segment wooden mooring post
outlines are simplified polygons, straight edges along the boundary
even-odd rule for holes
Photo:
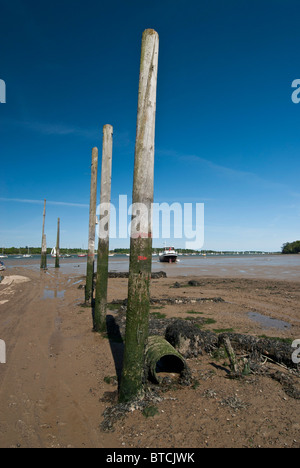
[[[98,148],[94,147],[92,150],[91,178],[90,199],[89,224],[88,256],[87,263],[86,285],[85,290],[85,304],[92,304],[93,296],[93,279],[94,275],[95,253],[95,238],[96,216],[97,192],[98,159]]]
[[[94,313],[94,331],[98,332],[102,332],[106,330],[107,289],[108,283],[108,265],[109,243],[109,230],[110,212],[111,190],[112,153],[113,133],[113,126],[106,124],[103,128],[103,142],[102,155],[101,178],[100,211],[100,219],[98,233],[98,245],[97,268]]]
[[[57,227],[57,235],[56,250],[55,267],[55,268],[59,268],[60,266],[60,259],[59,261],[60,255],[60,218],[58,218]]]
[[[43,220],[42,237],[41,256],[41,261],[40,268],[43,269],[47,269],[47,248],[45,230],[45,226],[46,206],[46,200],[44,200]]]
[[[143,34],[142,40],[140,70],[135,155],[133,191],[133,206],[137,206],[137,211],[133,215],[140,215],[139,223],[132,218],[131,230],[129,275],[128,290],[128,302],[126,320],[125,345],[123,368],[119,397],[120,403],[143,397],[143,385],[145,369],[145,348],[148,338],[150,299],[150,288],[152,253],[152,210],[154,183],[154,150],[158,59],[159,38],[157,33],[152,29],[146,29]]]

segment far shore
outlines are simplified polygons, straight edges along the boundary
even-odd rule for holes
[[[157,257],[153,257],[152,266],[152,271],[164,271],[168,277],[187,276],[211,276],[224,277],[273,279],[294,281],[298,281],[300,276],[300,255],[233,255],[227,256],[223,255],[199,256],[178,256],[179,262],[175,264],[160,263]],[[60,258],[61,271],[67,274],[86,274],[86,258],[73,257],[69,258]],[[3,259],[8,271],[12,268],[21,267],[31,268],[38,270],[40,263],[40,256],[34,256],[31,258],[11,258]],[[109,271],[114,272],[121,272],[128,271],[129,267],[129,258],[125,255],[116,255],[109,258]],[[48,270],[54,269],[55,260],[50,256],[48,256]]]

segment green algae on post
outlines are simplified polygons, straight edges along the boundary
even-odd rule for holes
[[[91,304],[93,297],[93,277],[94,273],[95,253],[95,238],[96,216],[97,192],[97,185],[98,163],[98,148],[94,147],[92,150],[91,180],[90,197],[89,227],[89,237],[88,248],[87,269],[86,277],[85,298],[85,302]]]
[[[154,183],[154,151],[155,129],[157,77],[159,36],[153,29],[147,29],[143,34],[142,40],[139,85],[136,140],[135,153],[133,191],[132,201],[134,206],[142,206],[145,211],[145,216],[140,217],[139,230],[134,231],[132,221],[131,228],[129,276],[128,287],[128,303],[126,319],[125,345],[123,369],[119,397],[120,403],[143,397],[143,386],[145,379],[145,347],[148,337],[150,302],[150,287],[152,255],[152,210]],[[134,221],[134,211],[131,219]]]
[[[112,153],[113,128],[111,125],[104,125],[103,130],[103,142],[102,157],[101,180],[100,211],[100,220],[98,234],[99,239],[98,246],[97,269],[95,297],[94,314],[94,331],[99,332],[104,332],[106,329],[107,292],[108,280],[108,264],[109,242],[109,226],[110,210],[111,188]]]

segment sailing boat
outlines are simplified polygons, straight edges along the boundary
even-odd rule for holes
[[[4,254],[4,249],[2,249],[2,254],[0,254],[0,258],[8,258],[8,256]]]
[[[32,255],[30,255],[30,252],[28,247],[28,253],[23,255],[23,258],[32,258]]]
[[[51,257],[56,258],[57,254],[56,247],[54,247],[51,251]]]

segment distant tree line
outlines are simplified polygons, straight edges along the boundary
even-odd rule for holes
[[[27,246],[21,247],[0,248],[0,253],[4,253],[8,255],[23,255],[28,253],[28,252],[32,255],[37,255],[41,253],[41,247],[32,247]],[[208,254],[229,254],[238,253],[240,254],[244,252],[238,251],[227,251],[205,250],[200,251],[188,249],[179,248],[175,248],[178,253],[187,254],[197,253]],[[79,253],[87,253],[87,250],[80,248],[66,248],[60,247],[60,254],[68,254],[73,255]],[[111,253],[118,254],[130,254],[130,248],[116,248],[110,251]],[[290,251],[285,251],[282,253],[296,253],[300,251],[299,247],[300,241],[296,241],[295,243],[289,244],[284,244],[283,247],[296,244],[298,243],[298,249],[296,252]],[[152,252],[157,254],[165,248],[163,247],[159,248],[152,248]],[[258,254],[264,252],[254,251],[247,251],[244,253],[251,254]],[[52,247],[47,248],[47,254],[51,254]]]
[[[41,253],[41,247],[31,247],[25,246],[27,247],[13,247],[0,249],[0,253],[2,252],[8,255],[23,255],[28,253],[28,252],[32,255],[37,255]],[[75,254],[83,252],[87,252],[86,251],[80,248],[73,248],[75,249],[69,248],[61,248],[60,250],[61,254]],[[51,253],[52,248],[47,248],[47,254]]]
[[[282,253],[285,254],[296,254],[300,253],[300,240],[295,241],[290,243],[285,243],[282,248]]]

